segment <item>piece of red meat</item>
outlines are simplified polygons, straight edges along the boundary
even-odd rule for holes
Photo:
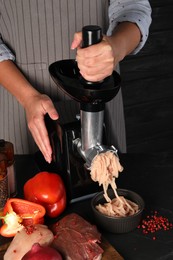
[[[92,225],[76,213],[71,213],[63,218],[52,226],[52,230],[55,235],[55,237],[52,245],[63,255],[64,259],[73,260],[96,260],[101,259],[102,254],[103,250],[99,245],[101,239],[101,235],[97,230],[96,226]]]

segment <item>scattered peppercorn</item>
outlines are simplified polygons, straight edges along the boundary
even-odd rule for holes
[[[29,226],[25,226],[25,230],[26,234],[30,235],[31,234],[35,231],[33,230],[37,230],[36,229],[33,225]]]
[[[152,233],[152,234],[160,230],[168,231],[169,230],[173,228],[173,225],[166,217],[159,215],[157,211],[154,211],[151,215],[147,215],[145,219],[143,219],[141,223],[138,227],[140,229],[142,229],[143,234],[147,234]],[[153,236],[152,239],[155,240],[156,240],[156,236]]]

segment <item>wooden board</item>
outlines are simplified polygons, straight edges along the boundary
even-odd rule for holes
[[[124,259],[116,250],[106,239],[102,238],[101,246],[104,251],[103,255],[102,260],[124,260]],[[10,243],[10,242],[0,246],[0,260],[3,260],[3,257]]]
[[[124,260],[124,259],[116,250],[105,238],[102,238],[101,246],[104,251],[103,255],[102,260]]]

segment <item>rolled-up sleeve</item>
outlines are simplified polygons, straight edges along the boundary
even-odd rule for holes
[[[1,38],[1,34],[0,37],[0,62],[4,61],[5,60],[13,60],[13,61],[15,60],[15,56],[14,55],[11,51],[4,43]]]
[[[137,24],[141,32],[141,40],[137,48],[130,54],[134,54],[138,53],[145,43],[148,38],[149,33],[149,29],[151,22],[151,7],[148,1],[144,0],[135,1],[133,0],[118,0],[120,1],[115,0],[111,0],[110,2],[109,9],[109,27],[107,33],[107,35],[111,35],[113,30],[119,23],[127,21]]]

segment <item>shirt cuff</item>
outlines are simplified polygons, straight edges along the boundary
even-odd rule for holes
[[[2,42],[1,40],[0,43],[0,62],[4,61],[5,60],[13,60],[13,61],[15,60],[15,56],[14,55],[7,46],[3,43]]]
[[[107,35],[109,36],[111,35],[113,30],[119,23],[124,22],[130,22],[134,23],[138,26],[141,33],[141,40],[136,49],[131,52],[131,54],[135,54],[139,52],[142,49],[146,42],[148,38],[149,32],[149,27],[151,23],[151,17],[149,16],[146,17],[138,12],[132,11],[134,12],[126,13],[125,15],[121,15],[115,18],[112,16],[110,20],[109,29],[108,27]]]

